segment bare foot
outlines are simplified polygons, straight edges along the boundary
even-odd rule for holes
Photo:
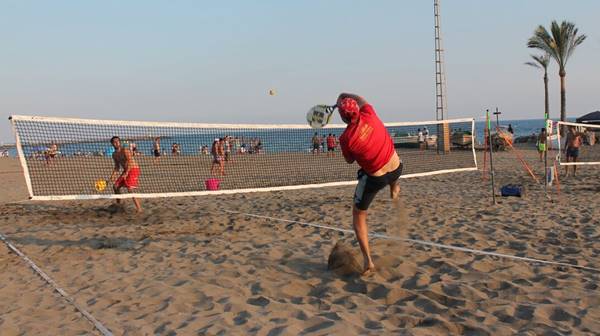
[[[375,267],[373,264],[365,268],[361,274],[361,278],[363,276],[369,276],[375,273]]]

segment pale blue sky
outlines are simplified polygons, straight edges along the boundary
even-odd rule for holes
[[[333,103],[340,90],[364,94],[385,121],[431,120],[435,118],[433,43],[433,0],[339,1],[0,1],[0,110],[5,122],[0,123],[0,142],[14,142],[6,117],[12,114],[21,114],[115,119],[258,123],[303,123],[309,106],[319,103]],[[442,14],[448,85],[449,118],[480,116],[485,108],[500,107],[503,117],[513,119],[543,117],[543,89],[540,72],[524,65],[532,51],[524,46],[537,24],[548,25],[552,19],[573,21],[589,38],[575,54],[567,68],[568,115],[575,116],[600,108],[598,93],[600,85],[600,26],[597,22],[600,5],[598,0],[442,0]],[[559,114],[559,95],[557,68],[551,67],[551,108],[553,118]],[[277,97],[267,96],[270,88],[277,89]]]

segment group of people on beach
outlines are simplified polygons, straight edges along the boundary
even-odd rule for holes
[[[152,154],[154,158],[154,163],[158,163],[158,162],[163,154],[161,150],[161,139],[160,137],[156,137],[153,142],[152,149]],[[173,142],[171,146],[171,155],[173,156],[177,156],[181,155],[182,151],[181,145],[177,142]],[[137,153],[142,153],[138,151]]]
[[[329,133],[327,137],[321,136],[316,131],[311,139],[312,146],[311,153],[315,155],[325,151],[325,145],[327,149],[327,157],[334,157],[337,146],[338,148],[339,142],[335,134]]]
[[[587,130],[579,131],[574,125],[568,125],[566,132],[566,137],[563,150],[567,163],[577,163],[580,155],[580,150],[585,141],[591,146],[595,145],[596,139],[595,132],[588,132]],[[550,148],[551,143],[548,139],[548,135],[546,128],[542,128],[537,138],[536,145],[539,155],[539,160],[543,162],[543,156]],[[565,177],[569,177],[570,165],[565,165]],[[577,165],[572,165],[573,176],[575,176],[577,171]]]

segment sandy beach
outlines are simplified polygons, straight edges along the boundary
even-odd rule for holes
[[[0,160],[0,176],[4,187],[0,202],[0,232],[50,276],[79,304],[116,335],[362,335],[366,334],[435,335],[459,334],[474,335],[592,335],[600,333],[600,272],[483,255],[382,238],[371,240],[377,271],[372,277],[344,276],[327,269],[328,255],[339,241],[359,253],[353,234],[301,224],[310,223],[351,230],[351,206],[353,186],[276,192],[143,200],[144,214],[134,215],[132,202],[126,200],[124,212],[106,201],[29,202],[18,160],[4,158]],[[483,181],[481,171],[402,179],[403,208],[399,210],[384,191],[378,195],[369,212],[370,230],[379,234],[600,269],[600,240],[597,166],[580,167],[577,176],[561,180],[560,195],[551,187],[549,202],[541,185],[536,185],[509,151],[495,156],[497,184],[520,183],[528,190],[525,198],[500,198],[496,207],[491,205],[489,181]],[[39,334],[58,335],[100,334],[89,322],[28,267],[24,261],[0,243],[1,272],[0,291],[0,329],[3,335]],[[534,150],[523,152],[539,176],[543,172]]]

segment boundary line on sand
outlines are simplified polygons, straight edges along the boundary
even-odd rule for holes
[[[413,239],[403,238],[370,232],[369,235],[371,237],[391,240],[407,242],[420,245],[424,245],[441,249],[446,249],[459,251],[474,254],[499,257],[501,258],[518,260],[532,263],[536,263],[574,268],[600,273],[600,269],[597,268],[560,262],[551,261],[505,254],[474,249],[425,241]],[[344,229],[316,223],[297,221],[261,215],[228,210],[224,210],[224,212],[277,221],[303,225],[346,233],[354,233],[354,231],[349,229]]]
[[[11,250],[19,256],[41,277],[57,292],[69,303],[72,305],[104,336],[113,336],[112,332],[108,329],[100,322],[78,304],[51,278],[42,270],[30,259],[10,242],[8,240],[4,235],[0,233],[0,238],[7,246]]]

